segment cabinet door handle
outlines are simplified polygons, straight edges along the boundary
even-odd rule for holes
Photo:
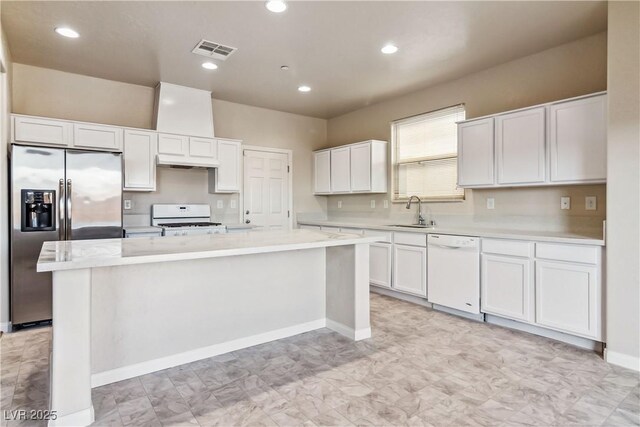
[[[246,221],[245,219],[245,223],[248,224],[251,222],[248,218]]]
[[[248,210],[246,210],[246,214],[250,214],[250,211]]]

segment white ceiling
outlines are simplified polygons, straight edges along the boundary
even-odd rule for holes
[[[411,2],[379,1],[371,2],[309,1],[289,2],[289,9],[280,15],[268,12],[261,1],[219,2],[180,2],[2,1],[2,23],[15,62],[153,87],[160,81],[211,90],[215,98],[318,117],[329,118],[392,97],[456,78],[501,63],[606,30],[607,18],[606,2],[575,1],[523,2]],[[190,52],[201,38],[237,47],[238,51],[214,71],[206,71],[199,66],[205,59]],[[54,34],[53,27],[67,24],[82,35],[77,39],[67,39]],[[401,49],[391,56],[380,54],[380,48],[390,40]],[[308,84],[313,90],[303,95],[296,90],[300,84]],[[284,63],[290,67],[289,71],[279,70]]]

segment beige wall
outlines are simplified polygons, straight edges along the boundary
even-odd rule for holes
[[[15,77],[13,87],[14,101],[13,112],[144,128],[151,128],[153,111],[154,92],[153,88],[90,77],[20,64],[14,64],[13,69]],[[213,99],[212,103],[214,115],[214,124],[217,136],[240,139],[246,144],[289,149],[293,150],[293,180],[294,212],[319,211],[326,209],[326,199],[311,195],[311,151],[320,147],[326,142],[326,120],[319,119]],[[158,191],[151,193],[125,193],[125,198],[133,200],[133,209],[126,213],[137,214],[148,214],[152,203],[210,203],[215,218],[227,222],[237,222],[239,213],[238,208],[230,209],[231,199],[237,200],[237,195],[208,195],[207,172],[203,170],[193,170],[158,168]],[[224,209],[217,209],[217,200],[223,200]]]
[[[12,66],[11,57],[4,32],[0,27],[0,202],[0,325],[0,330],[7,331],[10,318],[9,313],[9,241],[8,232],[9,228],[8,207],[8,173],[7,150],[10,131],[9,122],[9,113],[11,109],[11,72]]]
[[[609,39],[608,54],[609,125],[608,130],[608,179],[607,188],[609,197],[607,230],[607,361],[640,370],[640,147],[640,2],[609,2],[608,17]]]
[[[370,106],[329,120],[328,125],[328,147],[370,139],[380,139],[390,141],[390,121],[461,103],[465,103],[467,118],[475,117],[599,91],[606,90],[607,56],[607,38],[605,32],[513,61],[446,83]],[[440,214],[481,215],[493,216],[506,215],[528,215],[553,217],[561,216],[560,220],[572,228],[579,227],[587,223],[600,223],[605,214],[605,186],[565,187],[550,189],[478,190],[466,192],[466,200],[461,203],[429,203],[428,208],[436,217]],[[382,206],[388,195],[380,196],[329,196],[328,208],[330,215],[338,215],[351,211],[361,212],[373,217],[385,217],[402,215],[405,211],[402,205],[394,204],[386,211]],[[598,211],[594,213],[584,211],[584,194],[598,196]],[[559,209],[561,195],[572,197],[572,209],[564,212]],[[485,200],[488,196],[496,198],[496,210],[487,211]],[[587,221],[582,223],[570,220],[587,214]],[[372,211],[369,207],[371,198],[376,200],[376,209]],[[343,210],[337,210],[337,199],[343,202]],[[592,221],[595,214],[598,218]]]

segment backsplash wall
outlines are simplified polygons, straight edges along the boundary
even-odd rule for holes
[[[239,211],[238,194],[208,194],[208,171],[203,169],[176,169],[175,168],[157,168],[157,186],[155,192],[123,192],[123,199],[132,201],[132,209],[124,211],[124,217],[125,226],[128,222],[142,225],[140,221],[148,223],[152,204],[164,203],[185,204],[210,204],[213,221],[229,224],[239,222]],[[218,201],[222,201],[224,208],[217,208]],[[235,208],[231,207],[231,201],[235,201]],[[132,214],[139,218],[131,218]]]
[[[465,191],[465,201],[442,203],[423,203],[423,211],[427,220],[435,220],[438,225],[474,225],[519,229],[597,233],[601,231],[606,209],[606,185],[581,185],[550,187],[479,189]],[[417,218],[417,207],[415,202],[408,211],[405,207],[406,203],[391,203],[389,194],[371,194],[367,195],[337,195],[327,196],[328,219],[346,219],[351,218],[366,219],[377,222],[392,221],[403,223],[415,223]],[[597,200],[597,209],[592,211],[585,210],[585,196],[595,196]],[[560,210],[560,198],[565,196],[571,197],[571,210]],[[486,198],[494,198],[495,207],[492,211],[486,207]],[[388,200],[388,208],[384,208],[384,200]],[[371,208],[371,201],[375,201],[375,208]],[[340,201],[342,208],[337,208]]]

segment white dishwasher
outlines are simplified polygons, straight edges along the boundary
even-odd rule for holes
[[[428,245],[428,301],[435,304],[474,314],[480,314],[480,270],[479,239],[475,237],[429,234],[427,239]]]

